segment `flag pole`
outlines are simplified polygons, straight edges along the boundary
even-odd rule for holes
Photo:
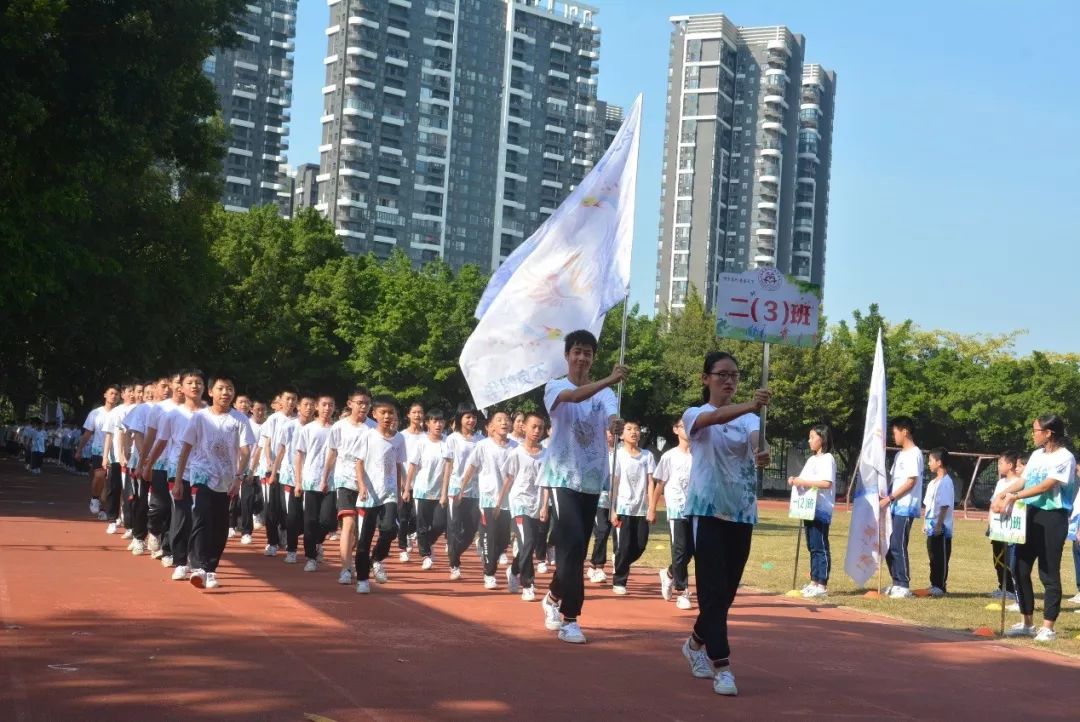
[[[619,447],[620,439],[613,433],[614,441],[609,471],[610,475],[609,480],[609,520],[613,526],[617,523],[616,501],[617,497],[617,478],[615,472],[616,465],[615,461]],[[623,299],[619,360],[619,366],[624,365],[625,360],[629,302],[629,295],[628,290]],[[621,419],[621,405],[624,383],[620,381],[617,388],[617,408]]]
[[[757,452],[765,452],[766,446],[767,406],[762,406],[759,413],[760,423]],[[770,356],[770,345],[767,340],[763,345],[763,356],[761,380],[760,388],[767,388],[769,378]],[[764,467],[757,467],[757,496],[759,497],[763,494],[764,475],[765,471]]]

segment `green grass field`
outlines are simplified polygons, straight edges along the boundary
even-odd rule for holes
[[[899,619],[923,626],[962,631],[984,626],[997,630],[1000,624],[1000,612],[987,610],[986,606],[994,602],[989,596],[996,583],[989,540],[984,536],[985,521],[965,521],[957,515],[949,573],[949,595],[943,599],[920,598],[906,600],[866,599],[843,570],[850,514],[838,511],[831,527],[832,570],[827,603]],[[786,510],[763,509],[754,533],[752,550],[743,578],[744,585],[769,593],[782,594],[790,589],[793,576],[797,522],[788,518]],[[1058,640],[1050,645],[1037,646],[1080,657],[1080,614],[1073,612],[1080,607],[1065,602],[1057,624]],[[929,565],[921,519],[913,530],[909,548],[912,561],[912,590],[929,587]],[[647,552],[638,564],[655,568],[666,566],[671,561],[666,521],[653,525]],[[1067,545],[1062,560],[1063,597],[1067,599],[1077,592],[1071,552]],[[799,556],[798,589],[809,581],[809,561],[803,539]],[[1041,586],[1035,573],[1033,581],[1037,598],[1035,624],[1041,624]],[[1019,613],[1006,612],[1006,627],[1021,620]],[[1006,640],[1011,644],[1035,645],[1030,640]],[[890,583],[886,569],[883,574],[884,586]],[[870,581],[876,590],[876,579]]]

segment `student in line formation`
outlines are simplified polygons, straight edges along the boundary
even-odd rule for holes
[[[216,569],[232,526],[229,497],[238,494],[241,543],[251,543],[247,523],[262,500],[268,557],[277,554],[284,538],[286,561],[294,564],[301,532],[305,542],[305,571],[319,570],[323,544],[340,522],[340,581],[368,594],[370,577],[388,582],[387,561],[394,541],[406,540],[398,560],[405,561],[411,533],[401,533],[400,506],[410,505],[422,570],[435,565],[434,545],[444,533],[451,580],[461,579],[461,556],[478,534],[485,588],[498,588],[498,559],[513,538],[516,551],[505,572],[508,590],[536,600],[535,575],[548,558],[538,550],[548,521],[556,567],[541,603],[545,626],[569,644],[587,641],[578,622],[583,607],[587,546],[596,529],[589,579],[602,584],[606,534],[598,522],[609,519],[615,534],[614,594],[624,594],[626,577],[645,546],[661,493],[668,511],[672,564],[660,572],[661,595],[690,609],[687,566],[694,558],[698,616],[681,650],[694,677],[710,678],[718,695],[737,695],[726,622],[741,579],[757,519],[756,468],[769,463],[769,448],[759,438],[758,412],[772,399],[769,390],[757,389],[748,403],[732,403],[741,375],[735,358],[721,351],[707,354],[702,370],[703,404],[687,410],[672,426],[679,443],[657,461],[639,446],[640,424],[620,422],[612,388],[627,376],[622,365],[597,382],[590,378],[597,340],[583,330],[564,339],[569,375],[548,383],[543,396],[547,415],[492,413],[483,436],[477,433],[480,413],[464,407],[454,416],[448,436],[443,412],[410,406],[406,431],[398,431],[398,412],[392,398],[373,399],[362,388],[349,395],[347,413],[335,423],[332,397],[302,397],[286,388],[274,402],[275,411],[261,423],[237,408],[233,379],[212,378],[206,406],[202,373],[190,370],[143,386],[140,401],[133,384],[107,388],[103,406],[90,412],[75,457],[88,448],[92,466],[91,508],[115,533],[118,518],[129,530],[135,555],[147,551],[199,588],[217,587]],[[995,510],[1022,498],[1028,502],[1029,542],[1017,546],[1004,565],[1010,569],[1024,621],[1010,631],[1047,641],[1060,608],[1060,550],[1065,542],[1075,461],[1064,445],[1061,419],[1048,415],[1037,420],[1032,432],[1039,447],[1022,472],[1003,454]],[[911,419],[897,418],[890,425],[901,451],[893,463],[891,492],[880,502],[893,516],[893,534],[886,557],[892,579],[891,598],[910,597],[907,549],[911,528],[923,505],[933,588],[945,594],[952,532],[953,489],[945,450],[931,451],[929,466],[934,476],[922,496],[922,453],[914,443]],[[805,522],[812,569],[805,597],[825,595],[831,563],[828,538],[836,478],[828,426],[815,426],[808,437],[813,456],[791,484],[818,488],[815,519]],[[1034,630],[1030,572],[1037,560],[1047,594],[1042,631]]]

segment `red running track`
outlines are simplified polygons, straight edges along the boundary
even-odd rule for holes
[[[952,633],[928,631],[855,612],[751,593],[740,595],[733,611],[732,644],[740,697],[714,696],[709,681],[692,678],[679,650],[694,616],[660,600],[652,572],[635,573],[625,599],[591,586],[581,621],[591,643],[578,647],[562,644],[543,628],[539,604],[483,589],[475,556],[470,553],[462,582],[448,582],[444,557],[427,573],[416,563],[389,562],[391,581],[366,598],[337,583],[332,554],[326,567],[313,575],[261,555],[261,536],[249,548],[230,541],[220,573],[223,587],[208,593],[171,580],[158,562],[124,552],[126,543],[87,516],[84,479],[48,468],[42,477],[30,477],[13,461],[0,459],[0,720],[39,720],[328,720],[467,719],[692,719],[864,718],[869,719],[1077,719],[1079,663],[1047,653],[1012,648]]]

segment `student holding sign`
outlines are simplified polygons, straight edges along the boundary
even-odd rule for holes
[[[803,597],[808,599],[826,596],[831,563],[829,532],[834,505],[836,464],[831,452],[832,448],[831,432],[827,425],[819,424],[810,429],[808,442],[812,454],[797,477],[789,477],[788,482],[793,490],[792,497],[793,515],[803,520],[811,566],[811,582],[801,590]]]
[[[1075,457],[1065,448],[1064,423],[1056,414],[1048,414],[1033,420],[1032,435],[1037,448],[1028,461],[1021,479],[993,499],[992,511],[1000,513],[1008,506],[1022,500],[1027,506],[1026,533],[1024,542],[1016,545],[1013,571],[1023,620],[1008,630],[1007,637],[1034,637],[1035,641],[1047,643],[1056,640],[1054,626],[1060,611],[1062,591],[1060,567],[1067,535],[1069,512],[1072,506],[1072,484],[1076,468]],[[1037,631],[1033,624],[1034,600],[1031,573],[1036,560],[1044,590],[1043,626]]]
[[[992,596],[996,599],[1015,598],[1015,590],[1012,576],[1009,570],[1011,555],[1010,545],[1004,540],[991,537],[992,551],[995,571],[997,579],[997,587]],[[995,487],[993,498],[1006,491],[1012,484],[1022,480],[1017,469],[1020,455],[1014,451],[1005,451],[998,456],[998,469],[1000,477]],[[992,524],[996,515],[991,511]],[[991,536],[991,531],[988,527],[987,535]]]

